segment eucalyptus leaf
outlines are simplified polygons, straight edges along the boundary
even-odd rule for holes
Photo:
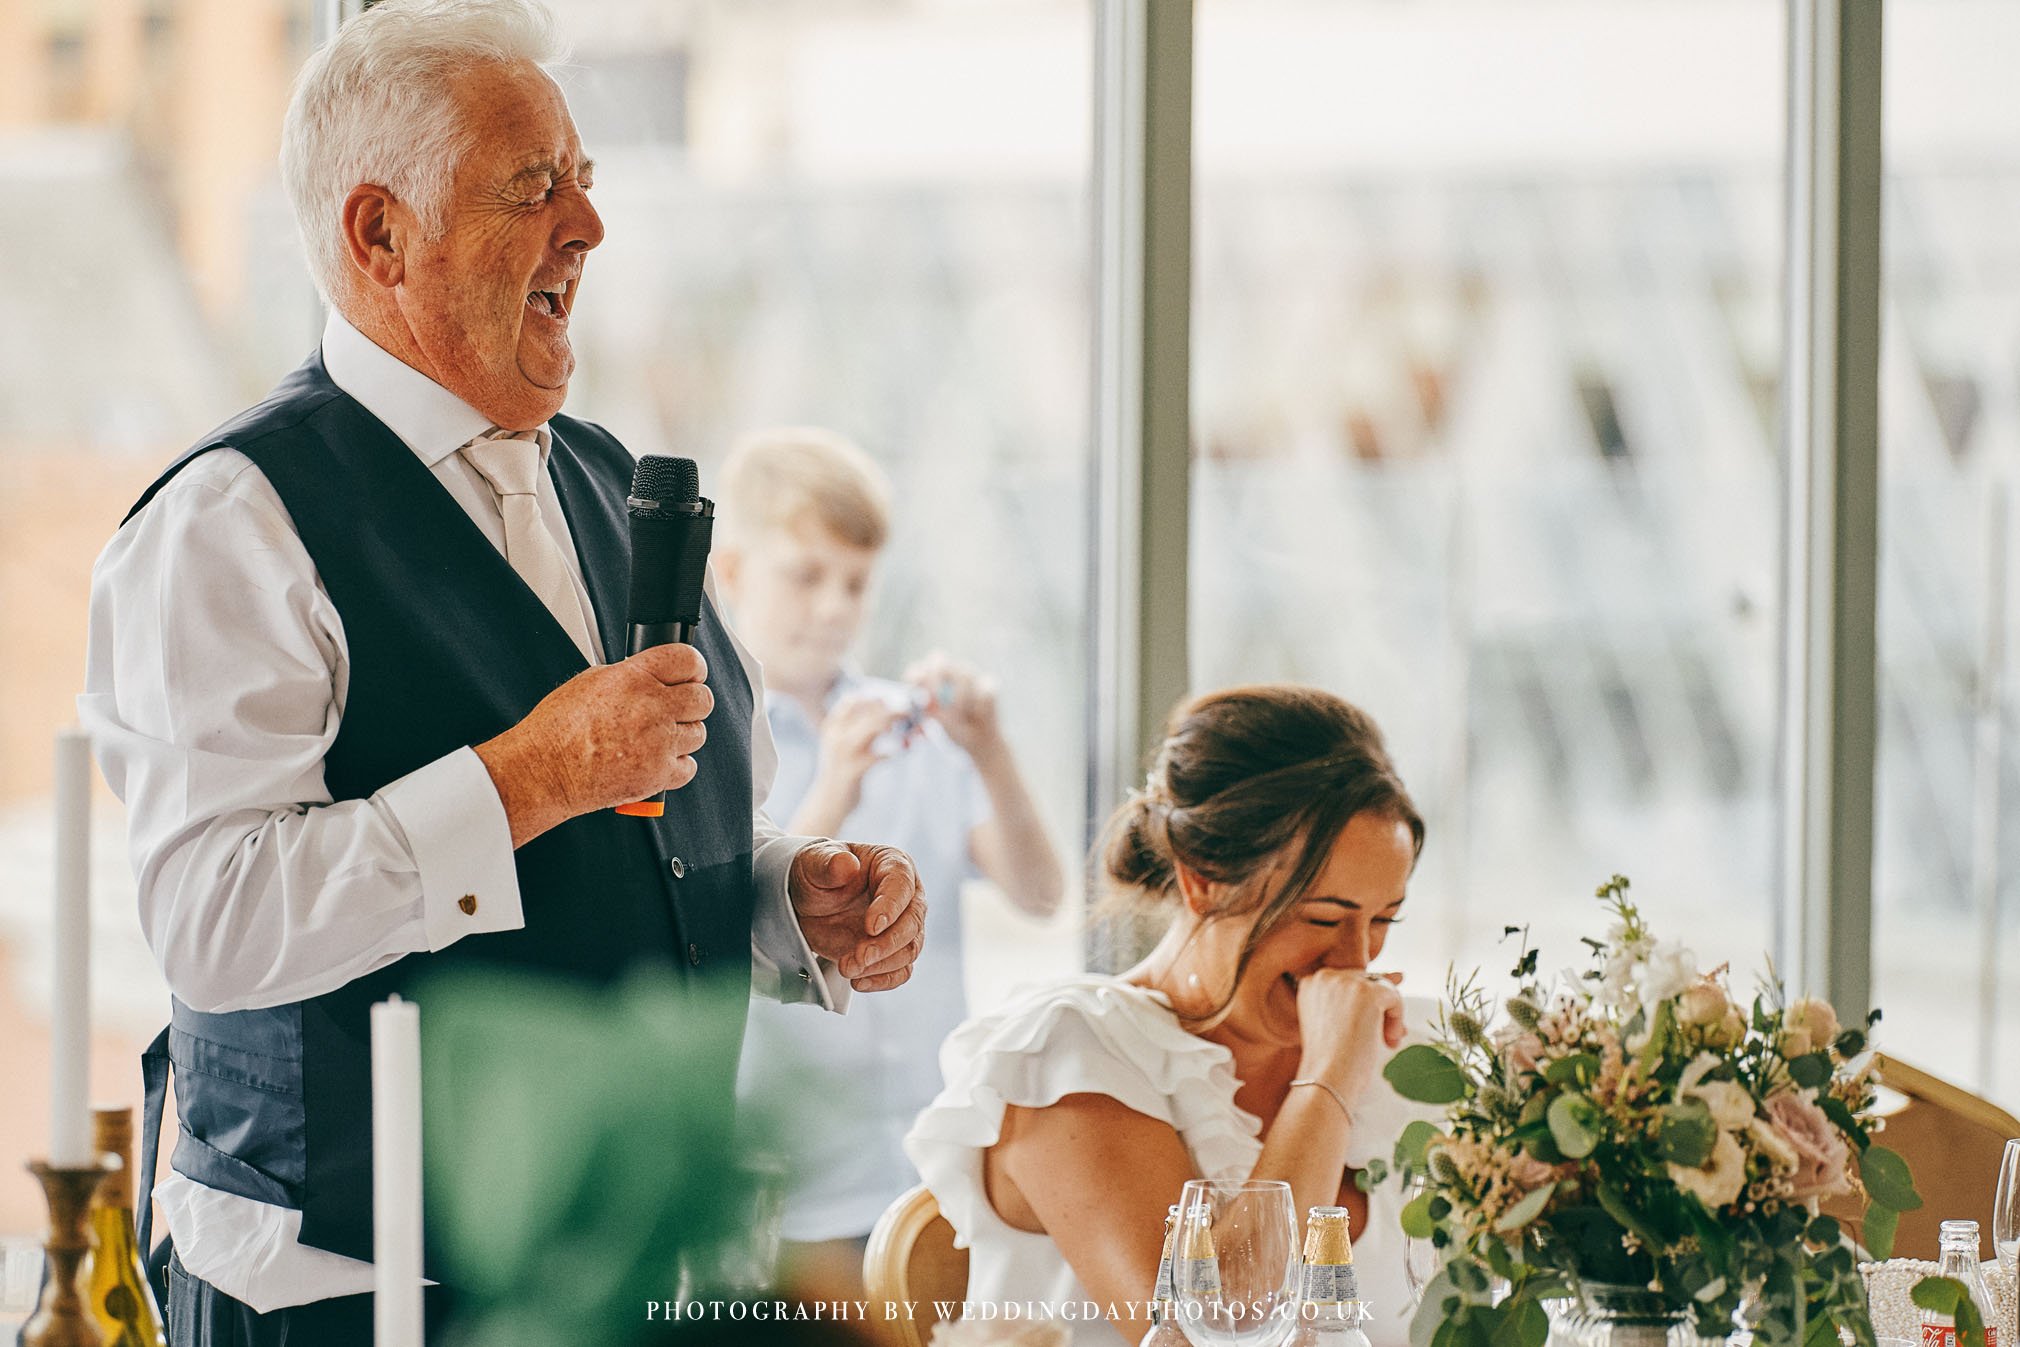
[[[1717,1140],[1718,1128],[1707,1107],[1695,1099],[1662,1108],[1658,1137],[1658,1148],[1664,1160],[1686,1168],[1700,1168],[1709,1160]]]
[[[1599,1059],[1591,1053],[1578,1053],[1552,1061],[1544,1070],[1544,1079],[1551,1085],[1575,1084],[1582,1086],[1590,1081],[1596,1074],[1600,1066]]]
[[[1430,1207],[1434,1194],[1427,1191],[1418,1195],[1405,1206],[1399,1216],[1399,1223],[1405,1234],[1414,1239],[1430,1239],[1436,1224],[1430,1215]]]
[[[1600,1204],[1606,1213],[1649,1248],[1658,1249],[1664,1244],[1660,1238],[1633,1209],[1619,1189],[1610,1183],[1600,1185],[1598,1193]]]
[[[1822,1111],[1829,1120],[1856,1143],[1862,1146],[1866,1144],[1866,1130],[1842,1101],[1828,1095],[1820,1095],[1816,1101]]]
[[[1863,1152],[1860,1159],[1861,1177],[1869,1195],[1873,1201],[1903,1212],[1918,1210],[1923,1206],[1923,1199],[1914,1187],[1911,1172],[1904,1158],[1894,1151],[1880,1145],[1871,1145]]]
[[[1405,1127],[1394,1148],[1394,1159],[1398,1168],[1412,1172],[1421,1172],[1425,1165],[1427,1148],[1431,1142],[1443,1135],[1437,1127],[1428,1121],[1420,1119],[1411,1122]]]
[[[1820,1089],[1829,1081],[1832,1069],[1828,1053],[1817,1051],[1796,1058],[1788,1063],[1790,1075],[1797,1085],[1807,1089]]]
[[[1494,1229],[1497,1233],[1506,1234],[1520,1230],[1538,1217],[1547,1205],[1557,1186],[1554,1181],[1529,1193],[1495,1223]]]
[[[1427,1044],[1413,1044],[1396,1053],[1384,1068],[1383,1075],[1399,1095],[1414,1102],[1445,1105],[1464,1098],[1468,1090],[1467,1078],[1461,1067],[1442,1051]]]
[[[1868,1252],[1873,1260],[1885,1260],[1892,1257],[1900,1214],[1892,1208],[1874,1201],[1866,1210],[1862,1231]]]
[[[1411,1320],[1409,1336],[1411,1347],[1433,1347],[1437,1337],[1448,1324],[1450,1310],[1458,1304],[1457,1292],[1442,1266],[1426,1285],[1417,1309]]]
[[[1549,1319],[1541,1305],[1532,1299],[1523,1298],[1503,1305],[1500,1322],[1492,1338],[1492,1347],[1542,1347],[1549,1335]]]
[[[1594,1104],[1582,1095],[1567,1092],[1553,1100],[1547,1113],[1552,1139],[1566,1158],[1574,1160],[1586,1158],[1595,1150],[1601,1137],[1599,1126],[1600,1113]]]

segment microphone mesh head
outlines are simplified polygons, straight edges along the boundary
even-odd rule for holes
[[[636,463],[631,495],[635,499],[667,503],[691,502],[699,498],[699,476],[697,464],[690,458],[656,455],[644,455]]]

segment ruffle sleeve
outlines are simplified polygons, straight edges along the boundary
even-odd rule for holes
[[[1038,988],[1000,1011],[968,1022],[946,1040],[939,1055],[946,1087],[919,1116],[905,1140],[905,1149],[957,1234],[957,1243],[966,1247],[979,1229],[1003,1226],[986,1199],[982,1179],[982,1154],[999,1139],[1006,1106],[1045,1107],[1072,1093],[1102,1094],[1175,1128],[1201,1173],[1216,1178],[1246,1177],[1261,1150],[1259,1120],[1233,1103],[1237,1085],[1228,1050],[1181,1029],[1161,994],[1110,979],[1084,979]]]

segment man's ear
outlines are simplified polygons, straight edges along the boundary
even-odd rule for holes
[[[1188,910],[1195,916],[1204,918],[1215,914],[1217,905],[1213,891],[1213,882],[1195,870],[1180,862],[1174,861],[1173,867],[1177,885],[1181,898]]]
[[[395,196],[386,188],[362,183],[348,194],[341,207],[341,229],[345,252],[354,268],[374,285],[390,289],[400,284],[404,278],[405,227],[411,217]]]

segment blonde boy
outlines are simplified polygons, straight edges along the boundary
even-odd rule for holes
[[[910,982],[888,995],[855,1000],[846,1016],[777,1014],[783,1007],[755,1004],[745,1056],[745,1079],[760,1078],[781,1041],[850,1077],[864,1108],[827,1126],[787,1202],[785,1233],[789,1240],[838,1246],[814,1251],[824,1269],[859,1266],[859,1244],[889,1201],[917,1180],[899,1145],[906,1128],[939,1089],[938,1048],[965,1016],[959,887],[971,875],[989,877],[1021,910],[1047,916],[1058,906],[1063,882],[1058,858],[999,726],[993,681],[937,652],[917,661],[899,682],[865,676],[845,662],[867,614],[876,564],[889,534],[890,494],[886,478],[864,451],[832,431],[789,427],[752,434],[735,446],[718,478],[717,579],[742,639],[764,666],[769,720],[781,761],[766,810],[795,834],[853,838],[903,847],[914,859],[928,899],[927,938]]]

